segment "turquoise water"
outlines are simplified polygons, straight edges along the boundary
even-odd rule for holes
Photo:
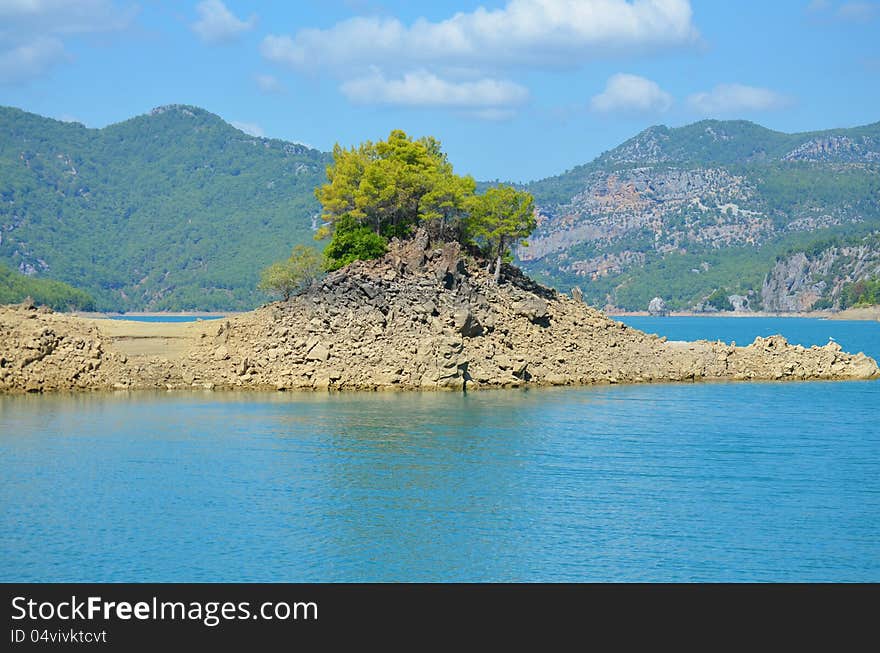
[[[0,404],[0,581],[880,581],[880,382],[682,384],[517,391],[329,395],[185,393],[84,396],[5,397]],[[824,343],[830,335],[847,347],[880,356],[880,323],[803,320],[632,318],[632,324],[673,337],[731,337],[742,343],[775,330],[802,344]]]
[[[880,321],[843,321],[802,318],[734,318],[704,317],[649,317],[635,316],[618,319],[641,330],[666,336],[670,339],[679,340],[709,339],[745,345],[750,344],[758,335],[763,337],[780,333],[786,336],[792,344],[811,345],[825,345],[831,337],[846,350],[854,353],[861,351],[880,360]]]
[[[117,320],[148,322],[158,322],[162,323],[167,322],[175,323],[184,322],[192,322],[200,320],[211,320],[224,318],[222,315],[200,315],[196,316],[192,315],[130,315],[124,314],[118,315],[108,316],[108,319]]]

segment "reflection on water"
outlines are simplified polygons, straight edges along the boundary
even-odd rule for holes
[[[173,393],[1,398],[0,411],[0,580],[166,581],[585,580],[880,580],[880,430],[876,418],[880,389],[878,382],[632,386],[557,390],[336,395]]]

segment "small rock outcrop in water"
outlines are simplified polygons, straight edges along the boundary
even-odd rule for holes
[[[468,388],[722,379],[852,379],[880,377],[876,363],[867,356],[844,354],[836,344],[807,348],[791,345],[780,336],[759,339],[745,348],[717,342],[671,342],[616,322],[589,306],[536,284],[513,267],[505,268],[501,284],[461,254],[457,243],[433,247],[423,232],[410,241],[393,242],[383,259],[357,262],[331,274],[297,297],[219,322],[202,325],[180,355],[148,361],[129,360],[102,341],[94,322],[18,308],[0,308],[0,390],[11,391],[92,388],[255,388],[296,389]]]
[[[652,316],[664,316],[668,315],[668,308],[664,300],[660,297],[655,297],[648,303],[648,313]]]

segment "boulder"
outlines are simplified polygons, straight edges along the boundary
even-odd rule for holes
[[[468,308],[464,307],[455,311],[453,315],[454,324],[457,331],[467,338],[479,337],[483,332],[483,328],[479,321]]]
[[[319,361],[323,362],[329,360],[330,353],[327,346],[319,342],[312,347],[308,352],[306,356],[306,361]]]
[[[748,297],[743,295],[733,294],[728,297],[728,301],[731,303],[734,312],[747,312],[751,311],[750,301]]]
[[[221,345],[215,349],[213,354],[214,360],[219,361],[225,360],[229,358],[230,354],[228,349],[225,345]]]
[[[518,316],[522,316],[536,323],[545,320],[548,315],[548,306],[546,301],[538,297],[534,296],[518,302],[513,307],[514,313]]]
[[[648,311],[651,316],[666,316],[669,312],[668,308],[664,300],[660,297],[655,297],[648,303]]]

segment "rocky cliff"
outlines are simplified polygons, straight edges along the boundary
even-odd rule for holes
[[[384,259],[357,263],[333,273],[303,294],[224,321],[196,324],[173,355],[127,355],[100,321],[89,321],[24,307],[0,308],[0,389],[7,391],[44,391],[65,389],[154,388],[391,389],[446,389],[730,379],[847,379],[880,377],[876,363],[862,354],[846,354],[835,344],[809,348],[793,346],[777,335],[742,347],[716,342],[670,342],[612,320],[583,303],[537,285],[514,268],[506,268],[501,285],[462,255],[455,243],[433,248],[422,233],[410,242],[394,242]]]
[[[840,308],[841,293],[846,284],[866,279],[880,277],[880,233],[849,243],[831,243],[808,252],[795,252],[779,259],[765,278],[761,291],[763,307],[766,311],[796,312],[819,308]]]
[[[721,247],[759,243],[774,231],[774,222],[761,203],[755,186],[744,177],[719,168],[661,169],[640,167],[613,172],[595,172],[585,179],[584,188],[567,203],[542,209],[539,231],[530,238],[528,247],[519,248],[518,257],[528,263],[556,254],[562,269],[578,272],[579,260],[557,256],[577,245],[590,245],[600,251],[618,252],[616,245],[623,243],[640,251],[672,251],[694,245]],[[630,261],[637,266],[643,259]]]

